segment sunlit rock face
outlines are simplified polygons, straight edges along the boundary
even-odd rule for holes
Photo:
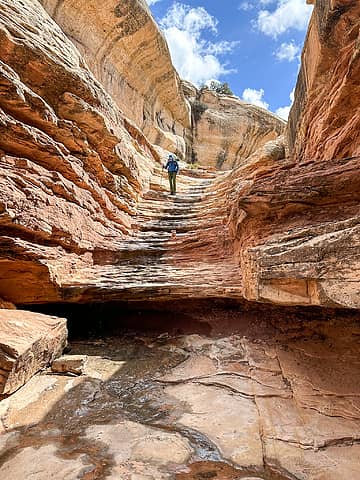
[[[167,45],[144,0],[106,0],[99,4],[98,0],[69,0],[62,2],[55,0],[42,0],[40,2],[80,51],[91,70],[115,101],[124,114],[138,126],[151,142],[173,151],[181,157],[185,157],[186,143],[190,128],[190,108],[182,93],[179,76],[172,65]]]
[[[220,170],[228,170],[235,167],[242,160],[248,157],[270,140],[274,140],[285,131],[285,122],[267,110],[245,103],[236,97],[218,94],[208,89],[198,90],[187,82],[184,82],[184,90],[191,103],[193,127],[192,132],[192,151],[191,162],[201,165],[212,166]]]
[[[199,98],[204,107],[199,113],[190,136],[187,104],[170,61],[167,48],[144,3],[137,2],[117,4],[109,1],[96,10],[93,2],[42,2],[61,28],[36,1],[0,1],[2,12],[0,23],[0,151],[0,295],[4,301],[19,304],[58,302],[106,302],[112,300],[162,300],[170,298],[237,298],[288,305],[313,305],[360,308],[359,199],[358,159],[333,157],[326,162],[316,156],[308,159],[303,150],[311,147],[316,124],[302,128],[312,102],[332,105],[327,96],[328,87],[314,97],[297,90],[294,110],[299,116],[295,142],[290,140],[290,156],[286,156],[287,142],[277,135],[283,131],[282,121],[256,107],[248,106],[236,99],[205,92]],[[165,137],[172,143],[179,131],[177,125],[185,127],[176,151],[195,155],[222,168],[235,167],[229,173],[183,168],[178,179],[178,196],[167,196],[167,179],[160,169]],[[351,77],[355,93],[358,58],[350,40],[354,35],[350,13],[357,11],[348,7],[339,10],[326,42],[341,50],[346,35],[339,36],[338,28],[347,26],[352,57],[343,56],[344,86]],[[322,66],[330,52],[309,40],[326,3],[317,2],[305,49],[303,72],[310,57]],[[156,138],[149,130],[158,130],[159,107],[175,120],[173,129],[164,128]],[[333,138],[332,145],[354,145],[355,130],[343,128],[341,135]],[[198,100],[198,91],[185,82],[181,86],[192,103]],[[157,52],[156,64],[165,73],[161,84],[158,71],[145,61]],[[347,117],[333,112],[340,126]],[[292,119],[287,133],[290,137],[295,125]],[[231,146],[223,156],[225,142]],[[322,78],[320,69],[312,78]],[[137,58],[145,50],[149,56]],[[112,52],[110,39],[117,45]],[[359,115],[354,107],[353,120]],[[309,131],[309,141],[302,140]]]
[[[294,157],[299,163],[314,159],[325,161],[332,159],[360,155],[360,121],[359,102],[360,92],[359,29],[360,3],[356,1],[340,0],[319,0],[314,2],[314,14],[311,20],[302,56],[302,64],[297,84],[294,105],[290,113],[288,135]]]

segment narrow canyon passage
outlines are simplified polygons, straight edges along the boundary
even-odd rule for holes
[[[78,267],[62,275],[60,280],[62,295],[65,300],[71,302],[142,300],[177,298],[198,298],[215,297],[238,298],[242,297],[241,272],[233,256],[233,247],[229,237],[228,229],[224,223],[226,216],[225,210],[226,192],[221,190],[216,182],[225,174],[205,169],[193,171],[186,169],[178,176],[178,191],[176,196],[169,196],[167,174],[157,167],[150,181],[150,188],[139,204],[132,228],[132,236],[125,240],[115,239],[113,243],[113,251],[93,252],[93,265]]]
[[[41,307],[44,312],[65,315],[69,318],[71,356],[87,355],[84,375],[57,374],[45,369],[17,392],[0,403],[0,415],[6,432],[0,438],[0,478],[70,479],[107,479],[142,480],[157,479],[198,480],[212,478],[222,480],[297,480],[314,479],[321,480],[359,480],[360,431],[359,318],[355,312],[296,308],[288,309],[208,299],[200,302],[172,301],[168,303],[145,303],[134,306],[127,304],[57,305]]]

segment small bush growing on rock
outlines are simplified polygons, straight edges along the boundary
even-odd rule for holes
[[[192,112],[195,122],[197,122],[200,120],[201,116],[207,109],[208,108],[207,105],[197,100],[192,104]]]
[[[201,87],[200,90],[208,89],[217,93],[220,94],[233,96],[234,95],[227,82],[222,83],[214,80],[208,83],[208,84]]]

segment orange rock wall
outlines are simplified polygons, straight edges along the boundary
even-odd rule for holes
[[[289,117],[288,137],[293,156],[299,162],[315,159],[324,160],[360,155],[360,112],[359,108],[360,86],[360,36],[359,32],[360,20],[360,2],[352,0],[316,0],[314,11],[310,24],[302,56],[302,62],[295,93],[295,101]]]
[[[26,302],[28,297],[51,300],[58,298],[55,292],[56,273],[50,274],[47,262],[58,262],[60,270],[69,270],[75,262],[90,261],[88,251],[112,249],[117,241],[128,237],[132,230],[131,223],[136,211],[138,200],[147,187],[152,170],[159,158],[153,147],[138,129],[129,122],[86,66],[79,52],[37,2],[15,0],[11,2],[1,2],[0,35],[0,210],[0,290],[6,299],[12,298],[16,302]]]

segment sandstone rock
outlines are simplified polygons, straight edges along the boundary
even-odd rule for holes
[[[115,460],[115,467],[110,478],[115,480],[120,475],[134,475],[129,478],[142,478],[157,479],[161,480],[170,478],[169,474],[164,467],[168,464],[174,465],[187,463],[192,450],[187,440],[183,438],[177,433],[163,432],[161,430],[148,427],[129,421],[125,421],[120,424],[114,425],[97,425],[88,428],[86,433],[88,437],[94,441],[99,441],[108,445],[111,452]]]
[[[166,393],[189,405],[189,411],[183,414],[179,420],[181,424],[201,432],[217,446],[224,458],[244,468],[251,467],[262,467],[263,463],[262,446],[259,431],[259,422],[257,409],[252,400],[233,395],[227,391],[211,386],[189,384],[185,385],[171,386],[166,388]]]
[[[0,298],[0,309],[16,309],[15,305],[10,302],[5,301]]]
[[[295,166],[290,161],[274,162],[271,173],[261,157],[254,164],[255,169],[249,173],[249,165],[234,172],[235,177],[242,171],[245,175],[237,187],[238,196],[230,216],[230,223],[237,246],[244,282],[244,295],[248,300],[267,301],[281,304],[341,306],[359,309],[359,260],[356,246],[359,242],[358,217],[359,190],[357,177],[354,173],[358,167],[359,159],[332,160],[327,162],[327,169],[315,161]]]
[[[302,62],[295,93],[295,100],[289,118],[288,139],[296,161],[302,163],[315,158],[326,165],[326,161],[335,158],[343,158],[360,155],[360,139],[359,135],[360,117],[358,100],[360,93],[359,26],[360,6],[358,2],[351,2],[344,0],[327,0],[320,2],[314,2],[314,10],[302,55]]]
[[[232,318],[230,329],[212,338],[206,335],[163,335],[160,343],[153,334],[137,339],[133,337],[115,337],[104,342],[83,341],[72,344],[75,353],[83,352],[89,356],[84,376],[71,378],[61,375],[35,375],[24,387],[0,402],[0,424],[4,431],[0,438],[1,455],[9,461],[0,467],[0,473],[34,473],[29,462],[29,448],[40,465],[49,465],[49,470],[39,469],[37,480],[46,480],[49,471],[53,472],[53,453],[57,456],[59,472],[71,465],[63,461],[71,459],[75,473],[80,460],[85,472],[96,472],[110,478],[168,480],[179,474],[179,479],[206,478],[233,478],[266,479],[272,476],[283,480],[291,478],[314,480],[357,479],[360,431],[359,336],[360,330],[358,316],[329,310],[321,316],[316,309],[287,309],[285,316],[281,308],[263,307],[255,314],[251,308],[251,322],[245,322],[249,312],[220,308],[215,312],[213,306],[203,304],[203,315],[214,325]],[[174,359],[174,345],[185,348],[189,360],[182,364]],[[233,334],[234,325],[241,326],[242,334]],[[198,359],[201,379],[194,370]],[[102,373],[100,378],[92,378],[95,372]],[[191,311],[195,318],[199,316],[197,312]]]
[[[13,304],[139,300],[223,297],[281,304],[359,308],[359,203],[358,158],[337,158],[355,154],[357,110],[345,102],[356,102],[357,95],[347,95],[352,87],[357,91],[356,21],[357,6],[331,2],[317,3],[305,50],[303,73],[310,83],[306,95],[299,84],[290,129],[290,157],[286,158],[286,143],[281,137],[266,143],[283,130],[282,122],[258,108],[246,106],[234,98],[206,92],[199,97],[210,107],[203,111],[198,125],[199,140],[188,138],[188,112],[181,88],[194,103],[199,94],[191,84],[181,85],[170,63],[166,46],[143,1],[127,2],[119,9],[116,1],[108,0],[94,20],[95,2],[41,2],[62,27],[63,31],[38,4],[27,0],[2,3],[0,69],[0,296]],[[168,198],[159,163],[165,150],[179,135],[210,151],[219,156],[221,139],[231,143],[230,156],[237,166],[228,174],[201,169],[195,172],[184,169],[179,178],[179,195],[174,199]],[[154,44],[160,43],[164,58],[145,83],[151,65],[141,55],[144,38],[151,60],[155,54]],[[313,145],[317,144],[331,157],[324,163]],[[128,106],[130,119],[123,116],[122,102]],[[333,76],[329,61],[335,62],[339,70]],[[246,121],[240,128],[238,114],[245,114]],[[344,54],[334,60],[337,47]],[[338,114],[335,108],[346,94]],[[324,120],[313,122],[322,111]],[[239,145],[239,128],[245,140]],[[209,124],[216,129],[210,135]],[[180,141],[179,152],[186,147]],[[322,135],[329,135],[324,144]]]
[[[11,4],[3,2],[0,35],[3,47],[0,54],[0,141],[1,155],[0,164],[1,180],[0,199],[1,233],[0,289],[5,300],[28,303],[29,296],[18,291],[19,282],[28,285],[28,294],[40,300],[44,297],[59,300],[56,278],[59,270],[51,271],[45,261],[58,261],[60,271],[69,271],[83,258],[87,264],[92,263],[91,254],[86,253],[95,249],[103,250],[121,238],[127,237],[131,231],[131,217],[135,214],[138,198],[148,181],[149,174],[158,155],[141,132],[124,119],[123,115],[85,65],[79,52],[38,4],[30,1],[16,1]]]
[[[59,358],[54,360],[51,365],[52,372],[57,373],[72,373],[76,375],[81,375],[84,373],[84,369],[87,362],[87,357],[82,355],[64,355]]]
[[[48,445],[39,448],[27,447],[13,457],[3,463],[0,467],[0,472],[5,479],[7,477],[19,479],[32,478],[35,480],[40,480],[49,477],[55,480],[72,480],[84,472],[84,458],[78,456],[74,459],[59,458],[56,446]]]
[[[40,0],[42,4],[70,39],[78,48],[92,71],[128,118],[132,120],[151,141],[184,157],[186,149],[185,139],[188,137],[190,128],[190,108],[183,95],[178,75],[172,64],[168,47],[145,2],[141,0],[128,0],[124,1],[108,0],[99,8],[97,0],[73,0],[59,3],[55,0]]]
[[[193,126],[192,161],[201,165],[213,166],[219,169],[232,169],[242,160],[248,157],[270,140],[274,140],[280,135],[284,133],[286,123],[269,112],[256,106],[247,104],[236,97],[223,95],[205,89],[195,93],[189,92],[192,108]]]
[[[1,332],[0,351],[0,393],[5,394],[9,394],[15,391],[25,383],[38,371],[49,364],[55,358],[61,354],[66,344],[67,338],[66,320],[59,318],[18,310],[0,310],[0,328]]]

